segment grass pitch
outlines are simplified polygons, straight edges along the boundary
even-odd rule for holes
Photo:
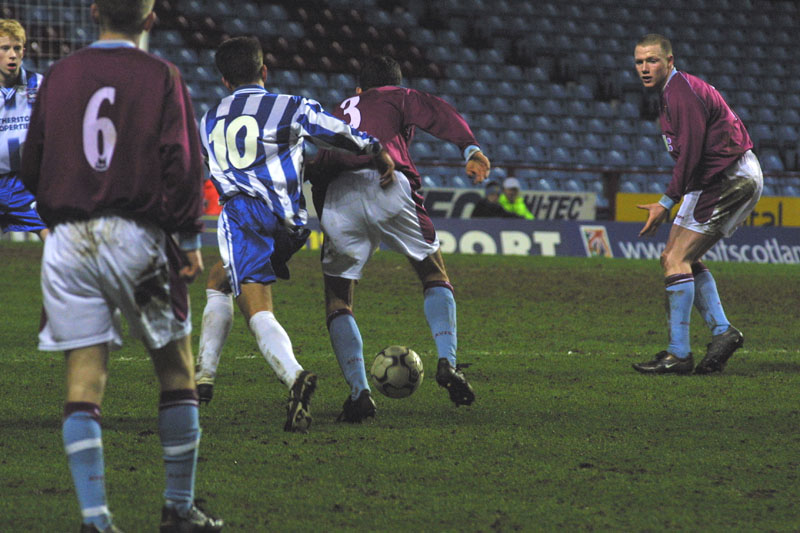
[[[654,261],[524,257],[446,256],[459,312],[459,357],[478,396],[474,406],[455,408],[434,381],[436,351],[423,315],[421,289],[405,260],[392,253],[377,253],[356,290],[356,315],[364,340],[366,359],[391,343],[409,345],[421,355],[427,373],[419,390],[408,399],[394,400],[377,395],[377,420],[356,426],[334,423],[348,391],[328,343],[317,252],[301,251],[291,262],[292,280],[275,285],[276,316],[290,334],[300,363],[319,374],[320,384],[313,405],[314,422],[307,436],[283,433],[285,388],[274,378],[238,312],[233,331],[223,354],[213,403],[200,409],[203,431],[196,494],[227,522],[226,531],[795,531],[800,530],[798,468],[800,461],[800,354],[798,346],[800,288],[795,267],[783,265],[710,264],[731,321],[745,333],[745,343],[722,374],[706,376],[642,376],[629,367],[665,347],[666,334],[660,266]],[[80,517],[61,443],[63,356],[35,350],[41,299],[38,284],[39,245],[0,243],[0,341],[3,370],[0,376],[0,525],[3,531],[77,531]],[[112,354],[103,423],[109,502],[119,528],[135,532],[157,530],[164,472],[156,425],[157,387],[151,366],[139,343],[127,338],[125,348]],[[691,332],[696,360],[702,357],[710,335],[696,312]],[[192,286],[195,347],[205,298],[203,279]],[[206,249],[207,267],[216,259],[215,249]]]

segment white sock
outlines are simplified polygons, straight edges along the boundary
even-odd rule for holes
[[[212,289],[206,289],[207,301],[204,309],[198,357],[198,370],[196,378],[205,377],[213,379],[216,374],[222,348],[232,328],[234,308],[232,295]]]
[[[249,323],[250,328],[256,338],[259,349],[280,380],[288,387],[292,386],[298,373],[303,370],[295,358],[289,336],[274,316],[271,311],[261,311],[252,316]]]

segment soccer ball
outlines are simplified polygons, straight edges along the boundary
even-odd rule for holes
[[[390,398],[402,398],[410,396],[419,386],[423,379],[424,372],[422,362],[418,354],[409,348],[401,346],[390,346],[378,353],[372,365],[370,374],[374,385],[381,393]]]

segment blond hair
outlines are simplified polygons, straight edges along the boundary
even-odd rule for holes
[[[24,28],[17,20],[11,19],[0,19],[0,36],[4,36],[18,40],[24,45],[26,41],[26,33]]]
[[[636,44],[636,46],[646,46],[659,45],[666,56],[669,56],[673,54],[671,42],[667,38],[662,35],[654,33],[650,33],[640,38]]]

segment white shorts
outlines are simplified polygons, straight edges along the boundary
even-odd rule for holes
[[[46,351],[70,350],[108,343],[113,349],[122,345],[119,327],[113,317],[115,309],[120,309],[129,324],[132,335],[142,340],[148,349],[157,349],[192,332],[186,285],[177,275],[179,264],[174,241],[158,228],[115,216],[107,216],[85,221],[57,224],[44,244],[41,277],[45,315],[39,338],[39,349]]]
[[[324,233],[324,241],[322,253],[322,268],[325,275],[357,280],[361,278],[363,269],[368,260],[382,242],[390,249],[418,261],[436,252],[440,245],[431,221],[423,207],[421,195],[412,190],[408,180],[401,172],[395,172],[395,182],[385,189],[380,187],[378,171],[369,169],[343,173],[330,183],[327,189],[320,225]]]
[[[763,187],[763,175],[758,159],[752,151],[747,151],[737,161],[724,171],[725,178],[702,190],[692,191],[684,195],[682,204],[674,220],[674,224],[702,234],[730,237],[741,224],[746,221],[760,199]]]

